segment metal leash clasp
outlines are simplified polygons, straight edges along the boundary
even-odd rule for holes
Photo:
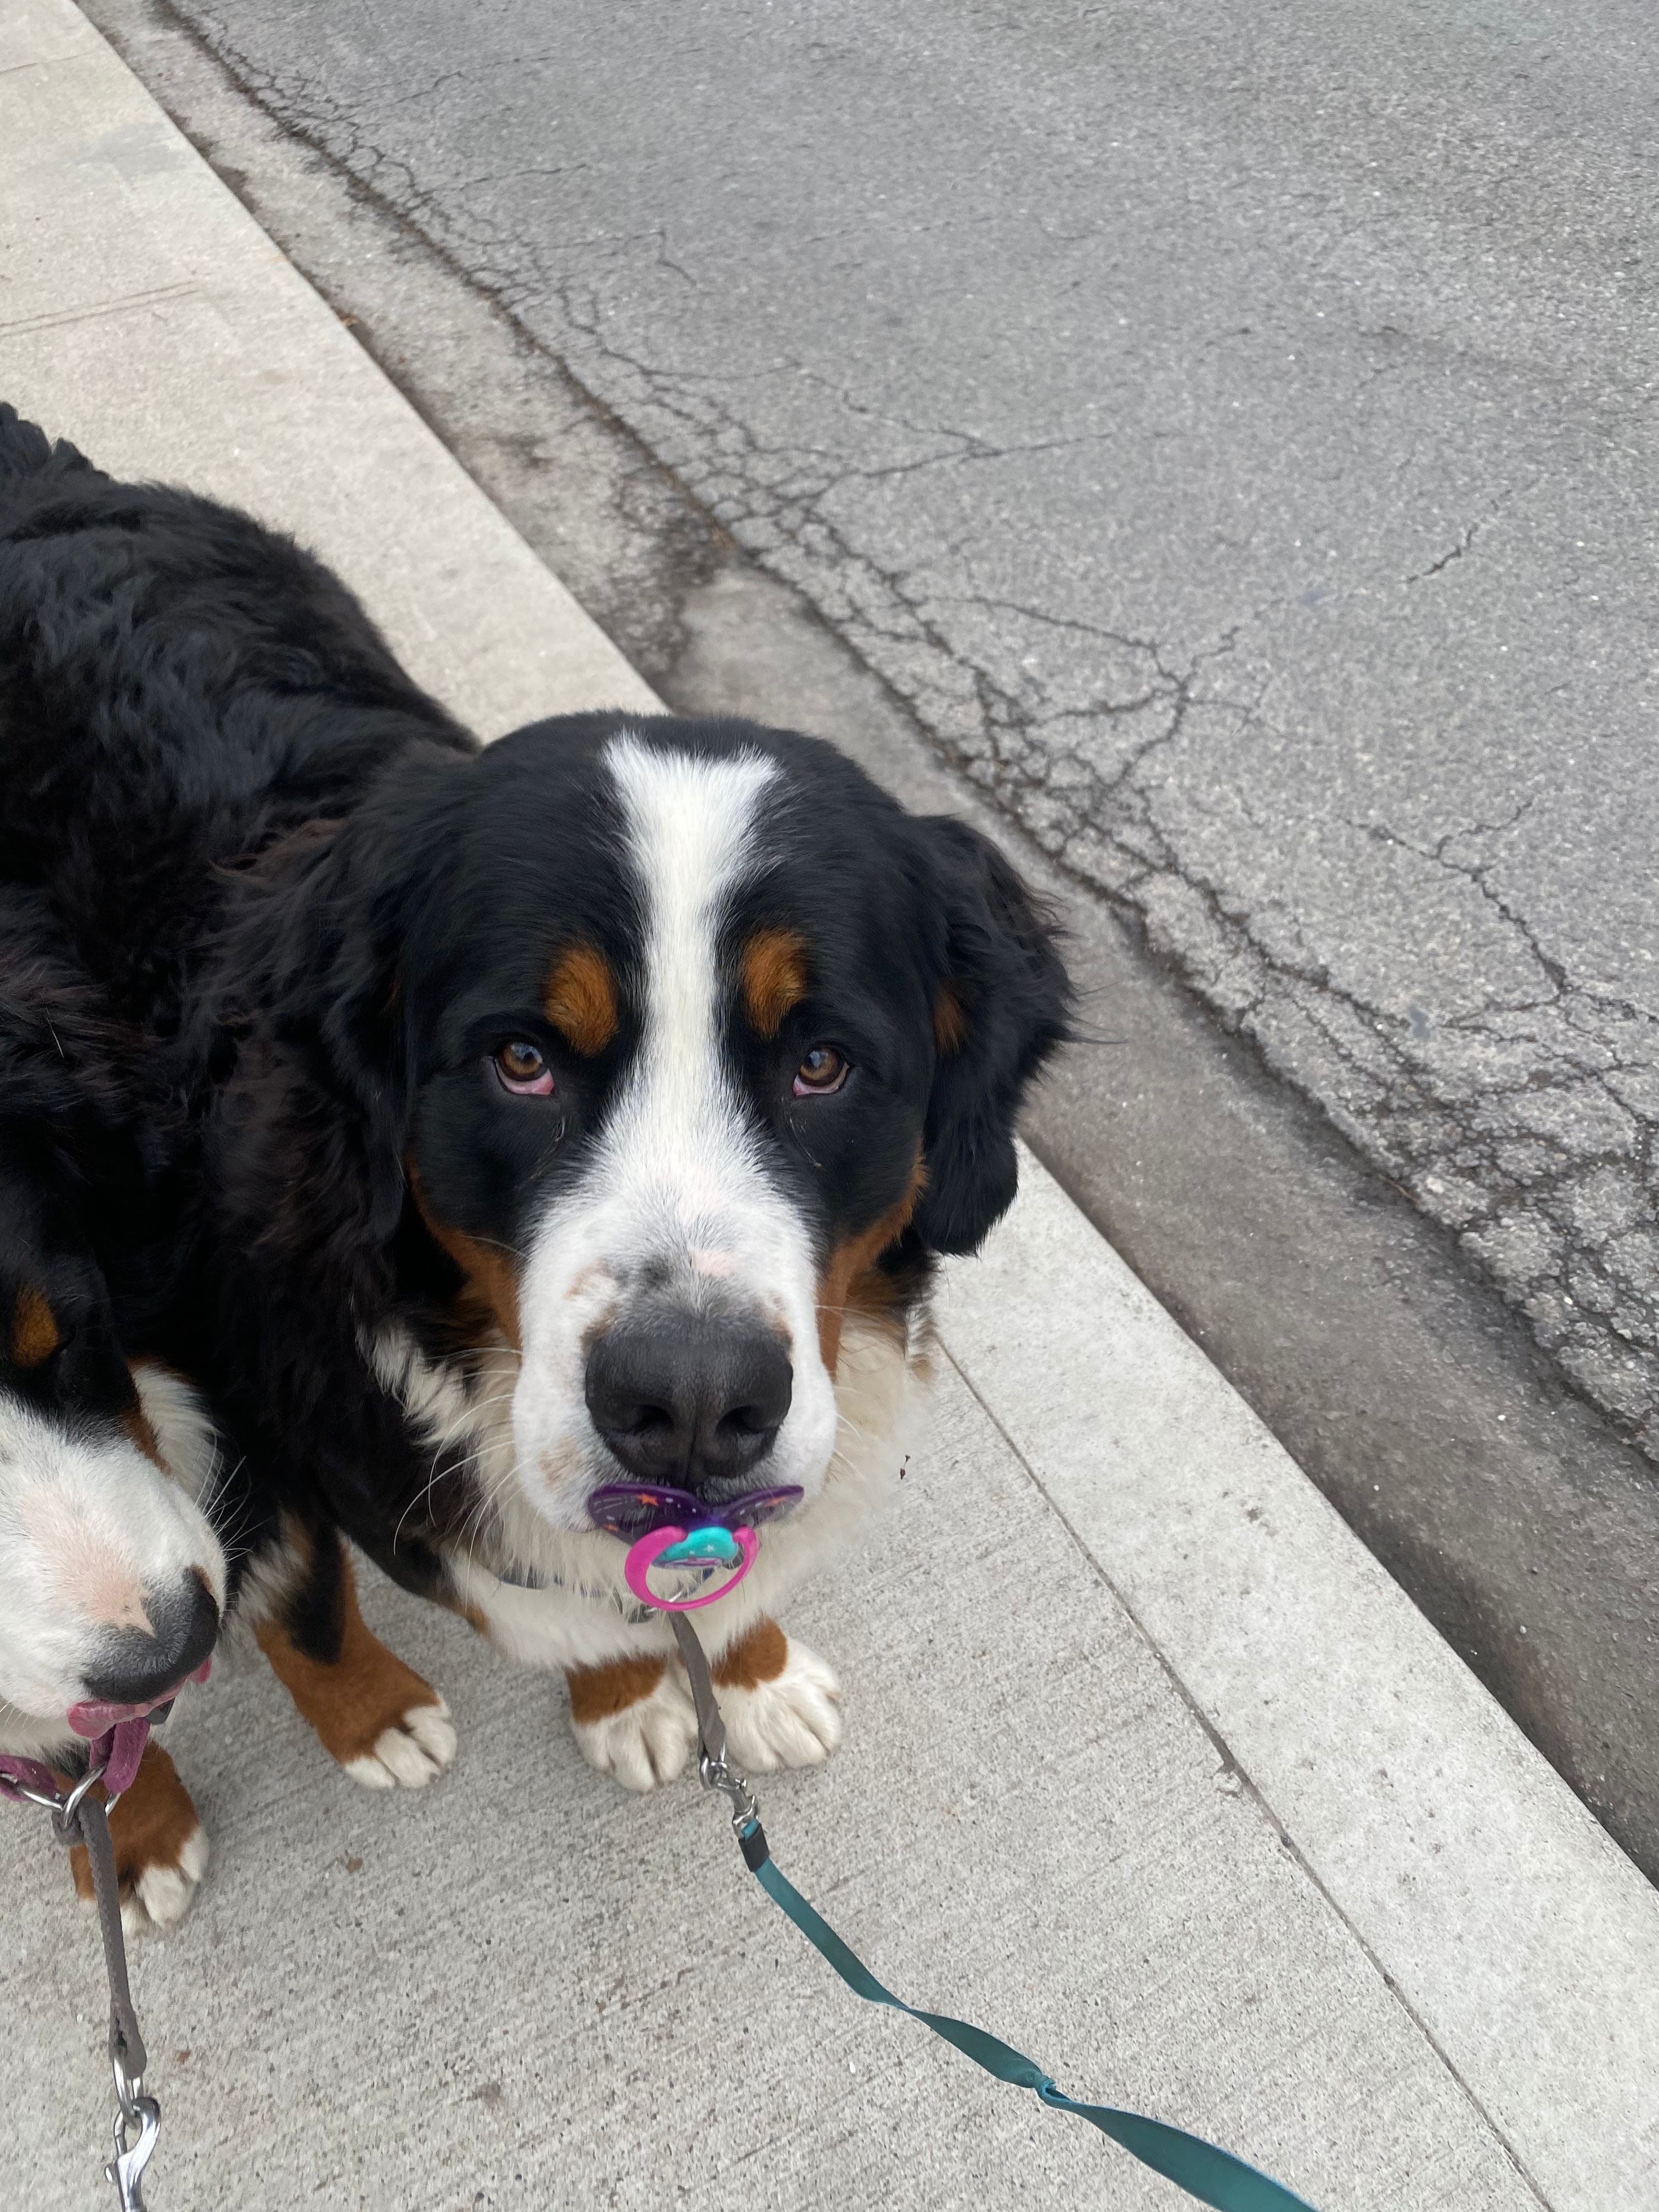
[[[55,1808],[55,1823],[62,1834],[73,1828],[82,1804],[94,1785],[103,1779],[107,1764],[101,1762],[88,1768],[88,1771],[73,1788],[66,1796],[59,1800]],[[120,1800],[121,1792],[107,1793],[105,1802],[106,1815]]]
[[[48,1771],[31,1761],[20,1763],[31,1771],[47,1775],[45,1782],[38,1784],[15,1773],[5,1777],[7,1791],[19,1802],[26,1802],[52,1814],[61,1835],[72,1823],[82,1801],[106,1771],[104,1763],[96,1764],[66,1795],[51,1780]],[[110,1806],[118,1802],[118,1793],[107,1800]]]
[[[732,1771],[723,1754],[717,1761],[704,1749],[700,1755],[699,1771],[703,1789],[725,1794],[731,1806],[732,1832],[740,1838],[757,1816],[757,1807],[744,1778]]]
[[[161,2127],[159,2100],[143,2093],[143,2075],[130,2076],[118,2053],[113,2053],[112,2064],[118,2108],[113,2122],[114,2158],[104,2166],[105,2179],[115,2185],[121,2212],[145,2212],[143,2197],[143,2174],[153,2154]],[[137,2126],[137,2139],[130,2141],[130,2131]]]
[[[698,1724],[700,1747],[699,1773],[704,1789],[725,1795],[731,1806],[733,1833],[740,1838],[757,1817],[757,1808],[744,1778],[733,1772],[728,1763],[725,1726],[719,1710],[707,1659],[693,1626],[681,1612],[669,1615],[690,1686]]]

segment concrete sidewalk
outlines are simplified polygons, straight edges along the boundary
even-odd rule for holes
[[[780,1862],[902,1995],[971,2016],[1034,2052],[1069,2090],[1159,2112],[1264,2163],[1326,2212],[1425,2207],[1650,2212],[1659,2194],[1659,1900],[1248,1411],[1033,1162],[1022,1198],[982,1260],[952,1269],[943,1304],[944,1374],[927,1438],[887,1524],[791,1617],[848,1683],[848,1745],[827,1771],[769,1782],[762,1796]],[[167,1729],[214,1838],[215,1866],[189,1920],[134,1960],[166,2125],[149,2198],[167,2208],[648,2206],[1171,2206],[1181,2200],[1079,2127],[986,2082],[915,2029],[846,1996],[758,1893],[695,1784],[630,1801],[584,1767],[565,1733],[559,1686],[509,1670],[449,1619],[376,1586],[370,1616],[450,1697],[464,1747],[455,1775],[423,1797],[371,1798],[331,1769],[260,1663],[231,1661]],[[110,466],[219,490],[300,534],[349,575],[419,678],[489,734],[534,712],[650,696],[65,0],[2,0],[0,391]],[[31,2209],[97,2203],[107,2105],[95,1936],[35,1821],[0,1820],[8,2162]]]

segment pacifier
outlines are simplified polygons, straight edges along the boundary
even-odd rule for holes
[[[689,1611],[714,1603],[732,1591],[751,1569],[759,1550],[756,1528],[798,1504],[805,1494],[799,1486],[781,1486],[748,1493],[714,1510],[692,1493],[665,1485],[621,1483],[601,1486],[589,1498],[589,1514],[595,1525],[629,1543],[623,1571],[628,1589],[645,1607],[667,1612]],[[657,1568],[689,1570],[700,1574],[705,1586],[712,1577],[724,1575],[714,1588],[702,1587],[689,1596],[667,1597],[654,1591],[647,1577]]]
[[[758,1553],[758,1540],[752,1528],[743,1527],[733,1531],[715,1524],[689,1530],[672,1525],[642,1536],[630,1547],[624,1563],[624,1577],[631,1592],[646,1606],[667,1612],[688,1611],[712,1604],[734,1589],[748,1573]],[[732,1569],[716,1587],[690,1596],[672,1598],[657,1595],[647,1579],[653,1566],[681,1566],[702,1569],[706,1576],[724,1567]]]

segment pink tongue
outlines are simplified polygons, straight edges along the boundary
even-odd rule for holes
[[[121,1720],[92,1744],[90,1756],[93,1764],[104,1763],[104,1790],[111,1797],[125,1792],[136,1778],[150,1729],[148,1717]]]
[[[94,1700],[82,1701],[70,1708],[66,1717],[75,1734],[94,1742],[94,1759],[101,1755],[125,1759],[124,1743],[131,1742],[131,1767],[125,1782],[106,1778],[110,1791],[125,1789],[131,1780],[149,1733],[149,1717],[158,1706],[171,1703],[183,1686],[179,1683],[155,1699],[137,1704],[116,1704]],[[212,1663],[210,1656],[187,1679],[199,1685],[209,1678]]]

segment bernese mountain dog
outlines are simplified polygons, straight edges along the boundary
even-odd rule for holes
[[[250,1480],[226,1425],[178,1366],[173,1307],[189,1276],[188,1192],[169,1162],[179,1122],[148,1090],[127,1037],[70,957],[40,896],[0,884],[0,1788],[71,1784],[95,1759],[102,1769],[124,1916],[130,1927],[176,1922],[206,1870],[208,1839],[169,1757],[150,1735],[187,1683],[204,1677],[232,1600],[280,1663],[287,1657],[279,1628],[267,1619],[271,1545],[248,1540]],[[358,1626],[357,1652],[398,1705],[368,1742],[337,1727],[331,1700],[308,1701],[303,1678],[289,1686],[348,1771],[372,1786],[419,1785],[450,1761],[454,1741],[441,1700]],[[91,1896],[90,1869],[78,1846],[70,1863],[82,1895]],[[331,1529],[313,1528],[309,1540],[338,1547]]]
[[[309,1532],[331,1519],[400,1583],[455,1608],[514,1657],[566,1672],[578,1742],[593,1765],[642,1790],[680,1770],[696,1729],[666,1620],[641,1605],[623,1574],[629,1538],[664,1498],[755,1528],[754,1571],[702,1615],[737,1758],[754,1770],[822,1759],[842,1731],[835,1674],[776,1624],[787,1593],[870,1514],[899,1471],[908,1397],[927,1362],[926,1291],[936,1255],[973,1250],[1015,1194],[1014,1123],[1025,1088],[1066,1033],[1070,991],[1049,921],[995,847],[957,820],[911,817],[828,744],[751,725],[604,714],[553,719],[480,748],[407,681],[356,601],[319,562],[248,519],[182,492],[111,483],[72,452],[14,423],[9,445],[29,454],[0,493],[0,805],[13,871],[46,887],[81,958],[167,1060],[198,1139],[204,1230],[191,1350],[258,1459],[272,1656],[285,1679],[337,1680],[354,1638],[349,1566]]]
[[[187,1681],[202,1676],[231,1608],[258,1632],[327,1747],[356,1778],[373,1786],[419,1786],[451,1761],[455,1743],[441,1698],[356,1623],[354,1662],[380,1702],[354,1693],[343,1717],[336,1675],[319,1686],[291,1665],[279,1615],[294,1545],[339,1555],[332,1525],[319,1512],[276,1534],[258,1471],[198,1383],[199,1208],[192,1124],[169,1092],[174,1068],[145,1033],[122,1019],[77,955],[57,881],[0,823],[0,1790],[42,1770],[72,1783],[95,1757],[105,1770],[125,1917],[165,1925],[179,1918],[206,1868],[208,1840],[169,1758],[149,1734]],[[51,449],[15,416],[0,424],[0,499],[20,458],[29,476]],[[78,1887],[90,1896],[90,1872],[80,1850],[72,1859]],[[50,627],[52,608],[37,601],[32,619]]]

